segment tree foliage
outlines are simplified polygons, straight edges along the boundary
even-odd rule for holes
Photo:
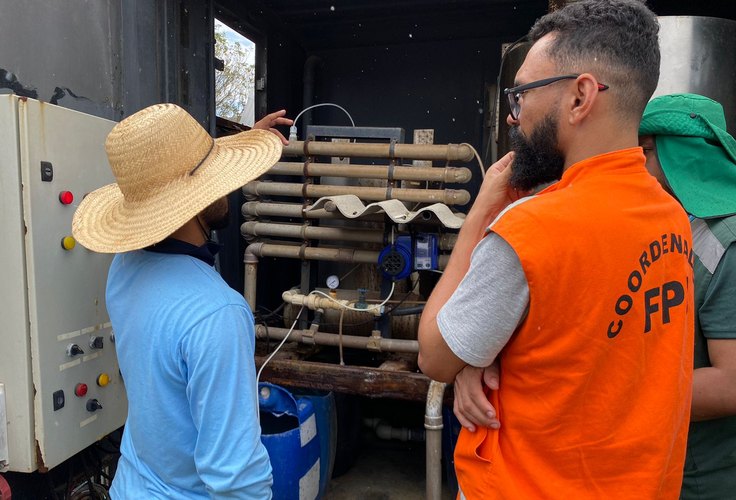
[[[240,122],[246,105],[253,106],[252,101],[253,97],[255,66],[247,61],[252,50],[241,44],[228,40],[225,35],[223,27],[216,22],[215,31],[215,56],[225,62],[223,71],[216,70],[215,74],[216,114],[227,119]]]

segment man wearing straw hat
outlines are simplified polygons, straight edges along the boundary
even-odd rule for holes
[[[116,124],[104,143],[116,182],[86,195],[74,215],[73,236],[85,247],[96,252],[115,253],[109,272],[106,294],[107,307],[115,334],[120,371],[126,387],[129,409],[121,446],[121,455],[111,490],[113,499],[166,498],[229,498],[262,499],[271,497],[271,469],[267,453],[260,440],[254,362],[254,331],[252,314],[242,296],[227,286],[213,267],[217,246],[209,241],[209,232],[227,218],[227,195],[265,172],[280,158],[283,135],[266,131],[276,125],[291,124],[282,111],[267,116],[256,124],[257,129],[214,140],[185,110],[173,104],[159,104],[144,109]]]
[[[695,298],[695,347],[691,420],[681,499],[732,499],[736,491],[736,306],[736,173],[736,141],[726,130],[726,123],[722,106],[709,98],[693,94],[673,94],[654,98],[646,107],[640,127],[640,141],[647,159],[647,168],[670,194],[679,201],[690,215],[693,235]]]

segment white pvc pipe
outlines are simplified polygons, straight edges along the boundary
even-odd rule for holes
[[[417,340],[389,339],[378,336],[365,337],[327,333],[317,331],[316,333],[309,330],[293,330],[289,336],[289,341],[312,345],[343,346],[349,348],[364,349],[377,352],[393,352],[418,353],[418,344]],[[263,325],[256,325],[256,339],[263,339],[269,338],[275,340],[283,340],[290,330],[285,328],[267,327]]]
[[[426,442],[426,496],[427,500],[441,500],[442,482],[441,466],[442,452],[442,434],[443,424],[442,409],[444,393],[446,384],[432,380],[429,387],[427,398],[425,416]]]
[[[243,193],[247,196],[283,196],[315,198],[350,194],[356,195],[363,200],[382,201],[389,199],[397,199],[403,201],[427,203],[443,203],[447,205],[466,205],[470,200],[470,193],[465,190],[443,189],[418,189],[383,187],[345,186],[261,181],[253,181],[243,186]]]
[[[305,295],[296,290],[287,290],[282,293],[282,299],[286,302],[293,305],[299,306],[303,305],[311,310],[324,309],[333,309],[340,310],[346,307],[355,307],[355,301],[351,301],[343,299],[331,299],[315,294]],[[382,308],[372,307],[363,311],[355,311],[361,314],[366,314],[380,317]]]
[[[344,220],[345,218],[338,210],[329,211],[325,209],[311,210],[304,213],[304,205],[300,203],[276,203],[266,202],[250,201],[243,204],[242,209],[243,216],[248,217],[281,217],[315,219],[333,219]],[[385,218],[383,214],[370,214],[361,216],[361,221],[384,222]],[[433,223],[433,219],[431,219],[428,223]]]
[[[452,183],[466,183],[471,180],[472,174],[468,168],[460,167],[428,167],[396,166],[391,170],[389,166],[384,165],[340,164],[288,162],[278,162],[269,170],[268,174],[318,177],[322,176],[352,178],[389,180],[389,174],[393,180],[424,181]]]
[[[384,244],[386,239],[383,231],[340,227],[316,226],[282,223],[273,223],[249,221],[241,224],[241,233],[245,236],[263,236],[293,238],[301,240],[330,240]],[[457,235],[452,233],[439,235],[438,245],[440,250],[452,250],[457,239]]]
[[[425,160],[460,161],[473,161],[474,153],[471,147],[466,144],[433,145],[429,144],[396,144],[392,145],[388,143],[359,143],[310,141],[305,147],[305,142],[291,140],[283,149],[283,156],[324,156],[376,158],[395,158]]]
[[[258,242],[249,245],[248,250],[258,257],[270,257],[328,261],[348,263],[356,263],[377,264],[378,261],[379,251],[364,250],[349,248],[309,247],[292,245]],[[438,263],[440,271],[445,268],[449,259],[449,255],[445,254],[440,254]]]

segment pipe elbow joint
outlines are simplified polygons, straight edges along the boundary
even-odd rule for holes
[[[256,242],[247,246],[244,253],[244,262],[247,264],[256,264],[259,262],[258,257],[262,256],[262,250],[263,242]]]

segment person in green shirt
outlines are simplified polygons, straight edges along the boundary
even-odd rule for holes
[[[687,453],[681,499],[723,499],[736,497],[736,140],[728,134],[722,106],[715,101],[695,94],[672,94],[652,99],[645,109],[640,127],[640,143],[647,158],[647,168],[682,205],[691,217],[693,248],[696,258],[694,272],[696,317],[693,395]]]

